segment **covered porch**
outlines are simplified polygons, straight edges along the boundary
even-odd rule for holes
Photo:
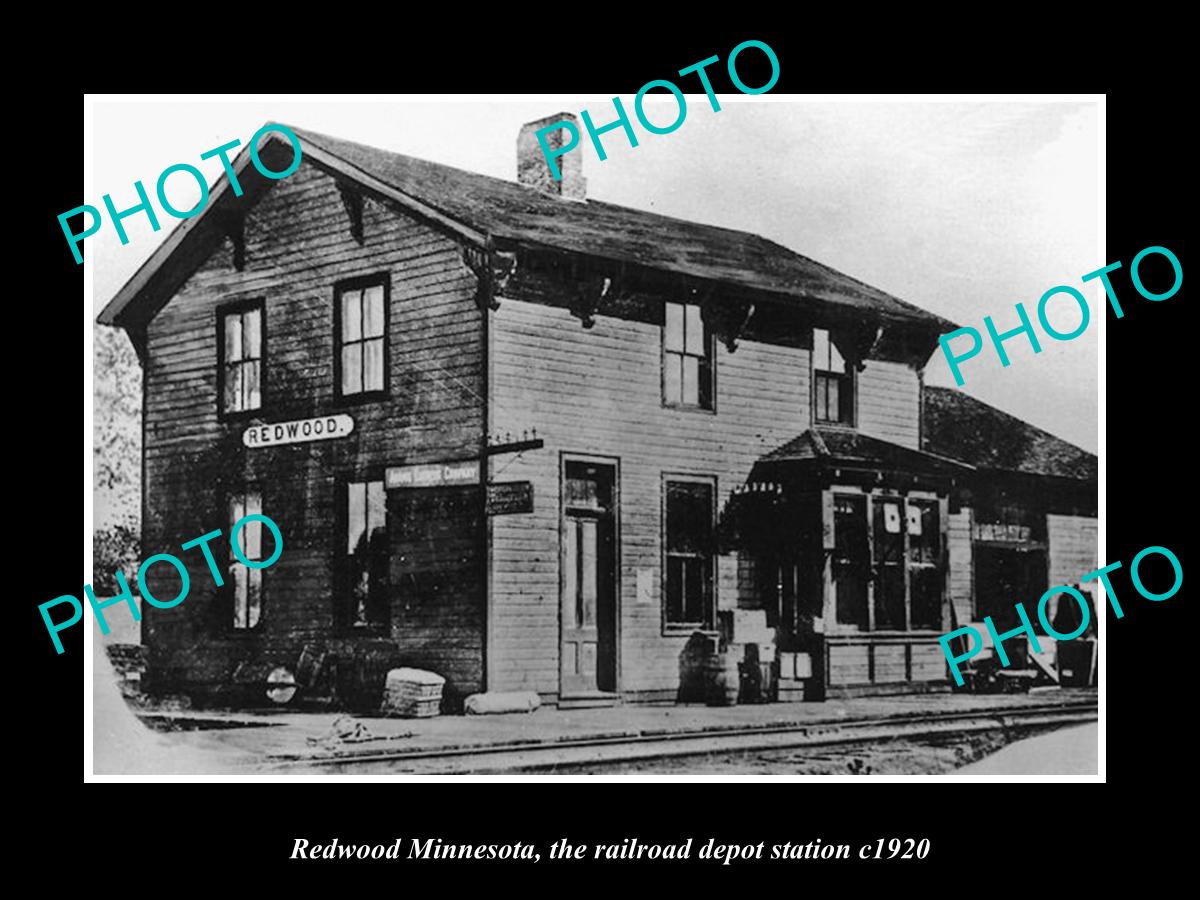
[[[937,639],[952,627],[947,530],[954,481],[971,471],[966,464],[840,428],[813,428],[757,461],[746,483],[734,490],[722,512],[718,531],[722,552],[738,554],[747,585],[740,591],[742,608],[757,603],[774,632],[780,658],[779,695],[803,693],[804,699],[947,689],[945,661]]]

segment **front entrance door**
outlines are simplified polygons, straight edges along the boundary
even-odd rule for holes
[[[564,494],[561,561],[561,692],[565,697],[616,691],[616,515],[615,502],[616,469],[612,464],[569,460],[564,463]]]

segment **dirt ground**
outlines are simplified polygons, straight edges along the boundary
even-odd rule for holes
[[[930,775],[945,774],[983,759],[1017,742],[1059,730],[1034,728],[1002,730],[919,740],[898,739],[865,744],[849,744],[838,747],[718,753],[701,756],[674,757],[597,766],[564,767],[554,770],[560,774],[586,774],[653,773],[696,776],[763,775]]]

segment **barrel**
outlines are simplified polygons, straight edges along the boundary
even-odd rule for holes
[[[736,705],[740,687],[739,663],[737,657],[728,653],[718,653],[709,657],[705,664],[706,704],[712,706],[729,706]]]

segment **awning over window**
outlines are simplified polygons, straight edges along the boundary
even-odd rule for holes
[[[891,486],[903,491],[916,487],[945,493],[956,478],[972,471],[966,464],[845,429],[814,428],[757,460],[745,483],[734,488],[719,518],[718,539],[723,552],[740,548],[760,552],[789,551],[806,532],[821,529],[820,492],[836,484],[860,484],[866,486]]]

